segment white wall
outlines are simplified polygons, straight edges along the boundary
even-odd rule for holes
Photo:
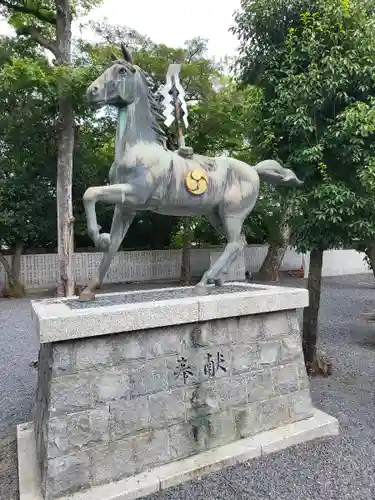
[[[268,249],[268,245],[248,245],[245,249],[244,253],[245,257],[245,269],[251,272],[255,272],[259,271],[262,264],[266,256]],[[288,248],[284,257],[281,267],[281,271],[298,270],[301,268],[303,255],[298,253],[292,248]]]
[[[356,250],[349,249],[347,250],[328,250],[323,253],[323,263],[322,276],[326,277],[357,274],[363,274],[372,273],[368,266],[364,260],[365,254],[361,252],[357,252]],[[307,278],[309,270],[309,254],[304,255],[304,274]]]
[[[178,279],[180,275],[181,263],[181,250],[161,250],[159,251],[144,251],[118,252],[113,260],[105,279],[105,283],[119,283],[136,281],[171,280]],[[56,254],[38,254],[34,255],[24,255],[21,259],[21,274],[20,278],[26,289],[51,288],[56,286],[56,278],[58,274],[58,263]],[[84,253],[76,253],[74,257],[75,279],[78,285],[86,284],[89,278],[96,271],[103,253],[93,252]],[[203,269],[209,268],[209,250],[193,249],[192,254],[192,275],[200,275]],[[0,283],[5,281],[5,272],[0,263]]]
[[[169,281],[178,280],[180,276],[181,264],[181,250],[159,250],[157,251],[143,251],[119,252],[115,257],[105,279],[105,283],[121,283],[135,281],[154,281],[158,280]],[[35,255],[24,255],[21,259],[21,281],[27,289],[55,288],[58,270],[56,254],[37,254]],[[363,254],[359,253],[354,250],[332,250],[324,253],[323,270],[323,276],[330,276],[365,273],[371,272],[363,260]],[[267,246],[248,245],[244,251],[244,258],[233,264],[231,274],[236,279],[242,279],[245,270],[256,273],[259,269],[267,252]],[[102,253],[75,253],[75,278],[78,285],[85,285],[89,278],[96,270],[101,258]],[[192,275],[199,278],[217,257],[220,252],[219,247],[210,249],[192,249],[191,258]],[[294,249],[289,248],[282,263],[281,269],[285,271],[292,270],[299,270],[303,264],[306,278],[308,274],[309,255],[297,254]],[[0,284],[5,281],[5,271],[0,263]]]

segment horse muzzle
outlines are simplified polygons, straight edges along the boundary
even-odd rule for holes
[[[104,94],[97,85],[93,84],[87,89],[87,100],[89,104],[90,105],[94,108],[99,108],[106,104],[105,103]]]

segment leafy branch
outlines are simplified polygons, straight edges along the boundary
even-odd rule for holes
[[[46,37],[42,35],[39,29],[33,26],[27,26],[20,28],[16,31],[18,35],[24,35],[29,36],[43,47],[52,52],[55,57],[57,57],[58,49],[55,41],[49,41]]]
[[[55,13],[51,10],[47,8],[42,8],[26,6],[26,4],[9,2],[8,0],[0,0],[0,4],[7,8],[20,13],[33,15],[42,22],[46,22],[50,24],[56,25],[56,17]]]

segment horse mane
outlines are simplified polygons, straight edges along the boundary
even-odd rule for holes
[[[137,68],[141,75],[145,80],[147,84],[148,88],[148,100],[151,118],[152,122],[151,126],[155,133],[157,142],[165,146],[167,139],[166,134],[161,124],[162,122],[164,125],[165,117],[163,114],[163,106],[161,102],[161,96],[156,88],[155,80],[153,78],[150,74],[140,68]]]

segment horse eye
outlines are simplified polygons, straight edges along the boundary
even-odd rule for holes
[[[127,72],[125,68],[123,67],[122,66],[119,70],[119,74],[121,75],[125,75]]]

